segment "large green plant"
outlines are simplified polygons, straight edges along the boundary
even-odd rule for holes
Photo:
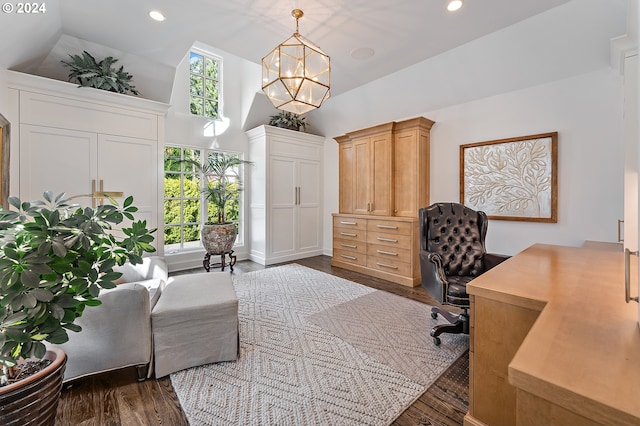
[[[238,199],[238,192],[243,190],[243,185],[238,170],[238,166],[242,164],[251,164],[251,162],[241,159],[237,156],[221,152],[215,152],[210,155],[203,165],[198,160],[188,159],[182,160],[182,162],[191,165],[201,173],[206,181],[206,186],[202,191],[206,196],[207,200],[216,207],[216,218],[209,223],[218,224],[223,224],[227,223],[226,216],[227,205]]]
[[[42,357],[46,351],[44,341],[54,344],[62,344],[68,340],[67,330],[79,332],[81,328],[73,322],[84,313],[85,307],[101,305],[98,296],[102,288],[113,288],[121,273],[114,271],[114,267],[129,262],[140,263],[143,252],[154,252],[152,230],[147,229],[146,221],[134,221],[133,213],[138,210],[132,203],[132,197],[126,198],[121,207],[111,198],[112,204],[92,208],[75,206],[61,194],[55,197],[51,192],[45,192],[42,200],[22,202],[16,197],[9,197],[9,203],[16,210],[0,210],[0,363],[6,376],[19,358]],[[119,237],[110,231],[114,225],[122,223],[125,218],[132,220],[130,226],[119,228],[123,235]]]
[[[69,55],[70,61],[61,61],[65,66],[69,67],[71,71],[68,76],[69,81],[76,79],[81,87],[91,87],[124,94],[130,92],[135,95],[139,94],[135,86],[131,85],[132,75],[124,71],[122,66],[117,69],[112,66],[119,60],[109,56],[98,62],[91,54],[84,50],[82,56],[78,55]]]

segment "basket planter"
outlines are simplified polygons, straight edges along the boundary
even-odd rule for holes
[[[67,359],[63,350],[53,347],[49,347],[44,358],[51,360],[51,364],[42,370],[22,380],[0,388],[0,424],[4,426],[49,425],[54,425],[57,408],[62,388],[63,377]]]
[[[206,224],[202,226],[201,233],[201,239],[205,249],[208,253],[213,255],[227,253],[231,251],[235,242],[237,234],[237,227],[233,222],[228,224]]]

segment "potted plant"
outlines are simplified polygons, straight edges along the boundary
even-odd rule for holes
[[[67,330],[80,331],[80,327],[73,322],[88,308],[100,305],[98,298],[101,288],[113,288],[121,273],[114,271],[114,267],[128,262],[140,264],[142,253],[156,251],[151,244],[153,238],[144,221],[132,221],[130,226],[119,228],[125,237],[118,237],[110,232],[112,226],[122,223],[125,218],[132,220],[137,208],[132,205],[132,197],[126,198],[121,207],[111,198],[112,204],[92,208],[75,206],[62,194],[55,197],[51,192],[45,192],[43,200],[24,202],[15,197],[9,197],[9,203],[15,210],[0,210],[0,362],[4,387],[0,384],[0,424],[8,424],[17,419],[17,424],[53,424],[61,387],[66,357],[62,351],[54,347],[47,348],[44,343],[61,344],[68,340]],[[41,360],[51,359],[51,366],[23,380],[19,374]]]
[[[80,87],[91,87],[124,94],[130,92],[135,95],[139,94],[135,86],[131,85],[132,75],[124,71],[122,66],[116,70],[112,65],[119,61],[110,56],[98,61],[90,54],[84,50],[82,56],[78,55],[69,55],[70,61],[61,61],[65,66],[69,67],[71,71],[68,76],[68,81],[77,80]]]
[[[238,172],[238,167],[242,164],[251,164],[251,162],[241,159],[236,155],[220,152],[215,152],[210,155],[205,163],[192,159],[186,159],[181,162],[192,166],[196,170],[200,172],[205,180],[206,185],[202,190],[211,206],[208,210],[208,220],[201,228],[201,240],[208,254],[217,255],[231,252],[234,243],[237,235],[237,228],[236,224],[227,220],[227,216],[232,202],[237,201],[239,192],[243,190],[241,178]]]
[[[294,113],[286,111],[280,111],[278,114],[270,116],[269,125],[273,126],[287,129],[292,130],[296,130],[300,131],[305,129],[306,127],[305,117],[302,117]]]

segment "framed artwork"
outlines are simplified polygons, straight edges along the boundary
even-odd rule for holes
[[[9,190],[9,179],[10,167],[9,160],[10,138],[10,124],[1,113],[0,115],[0,175],[1,179],[0,186],[0,200],[1,206],[5,209],[9,208],[8,202]]]
[[[465,205],[474,209],[484,211],[490,219],[557,223],[557,154],[558,132],[548,133],[461,145],[460,150],[460,202]]]

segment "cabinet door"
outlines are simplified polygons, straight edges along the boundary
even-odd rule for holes
[[[97,145],[97,135],[93,133],[31,125],[20,125],[20,145],[19,158],[20,168],[19,191],[21,200],[29,200],[42,199],[43,192],[52,191],[55,195],[64,192],[70,197],[75,195],[88,194],[92,192],[92,180],[97,179],[97,165],[96,161]],[[74,201],[84,206],[91,206],[91,201],[90,197],[78,198]]]
[[[298,196],[296,232],[297,236],[297,250],[302,251],[317,250],[321,248],[322,242],[321,209],[321,170],[319,162],[306,160],[299,160],[297,170],[297,180]]]
[[[392,207],[392,191],[393,185],[392,162],[392,151],[391,134],[372,136],[370,143],[371,161],[370,175],[369,179],[371,183],[370,190],[370,214],[377,215],[390,216]]]
[[[138,210],[135,216],[137,220],[146,220],[148,227],[153,228],[157,227],[157,208],[158,186],[158,169],[157,142],[152,140],[108,135],[98,135],[98,150],[97,157],[98,179],[103,182],[103,190],[108,191],[124,191],[124,197],[131,195]]]
[[[353,165],[353,190],[352,205],[354,214],[369,214],[372,200],[371,197],[372,180],[371,147],[370,138],[362,138],[353,141],[354,158]]]
[[[296,191],[296,159],[280,157],[271,157],[269,166],[270,180],[268,188],[269,194],[269,205],[268,209],[269,223],[269,234],[267,237],[269,249],[267,253],[268,257],[274,257],[290,255],[295,253],[295,232],[294,234]]]
[[[353,213],[354,205],[354,191],[355,151],[353,143],[349,142],[344,142],[339,144],[339,213]]]

